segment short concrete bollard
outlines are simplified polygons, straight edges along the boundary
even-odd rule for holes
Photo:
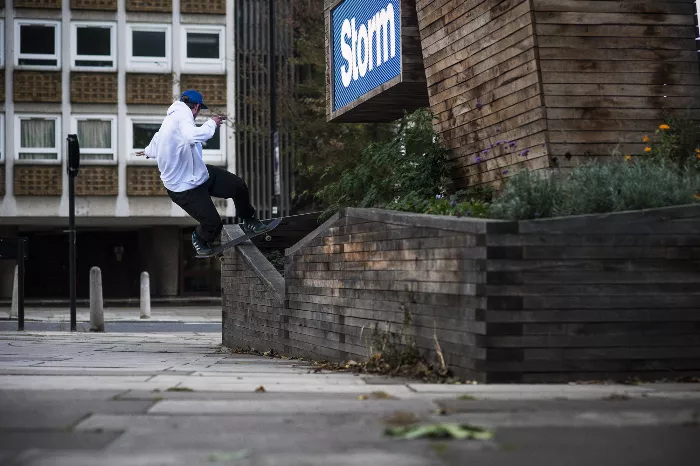
[[[149,276],[148,272],[141,272],[140,283],[140,299],[141,319],[150,319],[151,315],[150,290],[150,283]]]
[[[19,299],[18,290],[18,267],[19,266],[15,265],[14,272],[14,276],[12,296],[11,306],[10,311],[9,318],[14,319],[18,318],[18,297]]]
[[[99,267],[92,267],[90,271],[90,332],[105,332],[104,319],[103,299],[102,288],[101,271]]]

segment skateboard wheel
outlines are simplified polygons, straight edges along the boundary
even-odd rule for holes
[[[270,235],[266,235],[265,237],[265,241],[269,242],[270,240],[271,242],[272,237]]]
[[[219,260],[223,265],[224,262],[224,256],[222,255],[218,255],[220,256],[217,256]]]

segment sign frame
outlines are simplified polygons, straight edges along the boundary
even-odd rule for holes
[[[324,5],[326,48],[326,114],[328,122],[390,122],[402,118],[405,112],[410,112],[422,107],[429,107],[427,84],[423,63],[415,0],[399,0],[400,8],[400,74],[389,80],[336,110],[333,109],[335,86],[334,65],[334,47],[332,23],[332,12],[345,1],[362,1],[360,0],[326,0]]]

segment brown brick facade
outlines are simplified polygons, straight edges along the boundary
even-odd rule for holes
[[[62,9],[62,0],[14,0],[14,8],[22,8],[45,9]],[[3,6],[4,8],[4,1]]]
[[[169,104],[173,102],[172,76],[169,74],[147,74],[127,73],[126,78],[126,86],[127,104]]]
[[[126,11],[141,12],[163,12],[168,13],[172,12],[172,0],[126,0]]]
[[[219,14],[226,15],[226,0],[181,0],[181,13],[194,13]]]
[[[14,102],[53,102],[60,103],[62,94],[61,85],[62,84],[61,71],[30,71],[16,70],[13,75],[14,87]]]
[[[225,106],[227,93],[226,90],[226,75],[198,75],[182,74],[180,78],[181,90],[196,89],[201,92],[204,98],[204,102],[209,106]]]
[[[118,103],[118,80],[117,73],[89,73],[71,72],[71,103]]]
[[[165,196],[167,193],[160,178],[160,174],[157,167],[143,166],[129,166],[127,169],[127,196]]]
[[[71,0],[71,9],[96,10],[117,11],[118,4],[118,0]]]
[[[82,166],[75,180],[75,193],[79,196],[114,196],[118,195],[119,188],[118,183],[118,166]]]
[[[14,194],[17,196],[62,196],[62,165],[14,165]]]

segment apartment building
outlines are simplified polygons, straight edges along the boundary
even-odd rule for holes
[[[29,258],[26,271],[26,293],[29,298],[66,298],[68,294],[68,219],[67,134],[78,134],[81,150],[81,169],[75,181],[76,199],[78,297],[87,297],[90,267],[101,267],[105,298],[138,297],[141,271],[149,271],[154,296],[219,295],[219,260],[196,260],[188,238],[195,223],[166,196],[155,161],[136,156],[158,129],[170,104],[186,89],[199,89],[211,110],[197,120],[201,125],[209,114],[227,113],[231,121],[221,127],[203,149],[205,161],[235,173],[241,156],[248,166],[260,166],[248,180],[260,217],[270,217],[269,185],[271,161],[264,115],[256,115],[258,140],[251,142],[250,130],[234,131],[236,116],[246,96],[236,94],[242,73],[236,68],[247,55],[236,52],[236,29],[256,27],[235,11],[240,4],[251,4],[261,13],[267,10],[267,0],[0,0],[0,92],[0,236],[25,236],[29,238]],[[0,299],[11,296],[13,264],[0,262]],[[228,223],[235,221],[235,207],[230,200],[215,200],[220,214]],[[284,166],[282,214],[288,204],[289,174],[286,160]],[[257,60],[264,60],[267,55],[258,53]]]

